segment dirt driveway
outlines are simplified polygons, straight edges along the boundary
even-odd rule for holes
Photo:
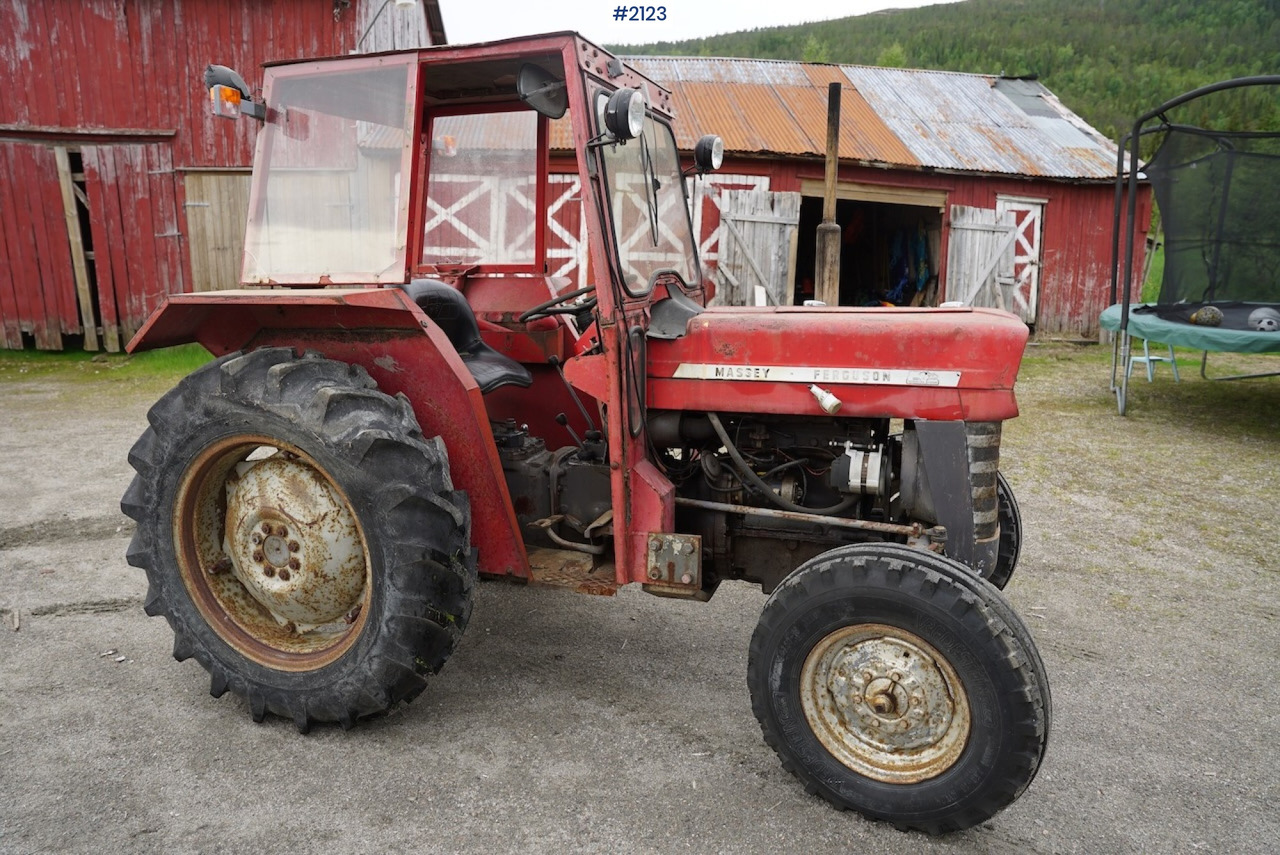
[[[458,652],[419,701],[348,732],[325,726],[301,737],[286,720],[254,725],[238,698],[212,699],[199,665],[172,661],[169,628],[142,613],[144,581],[123,559],[132,526],[117,506],[132,474],[125,457],[163,383],[116,378],[109,363],[51,377],[0,362],[0,852],[760,852],[1274,852],[1280,836],[1280,510],[1280,380],[1209,385],[1187,363],[1182,384],[1135,382],[1128,419],[1116,417],[1100,349],[1033,348],[1019,391],[1025,416],[1006,427],[1004,468],[1021,502],[1027,541],[1008,595],[1028,621],[1046,661],[1054,697],[1054,727],[1041,773],[1020,801],[982,827],[935,841],[830,809],[783,771],[751,715],[745,680],[747,644],[764,596],[745,585],[727,585],[706,605],[660,601],[628,588],[612,600],[502,584],[482,584],[470,629]]]

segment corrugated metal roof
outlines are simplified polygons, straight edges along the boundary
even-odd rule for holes
[[[840,158],[888,165],[1072,179],[1111,179],[1115,173],[1115,146],[1066,107],[1037,81],[1004,79],[987,75],[733,58],[625,57],[626,62],[673,92],[680,127],[678,145],[688,151],[700,133],[719,133],[731,153],[822,157],[825,153],[827,85],[836,81],[851,87],[842,92]]]
[[[945,72],[848,66],[842,67],[849,81],[864,95],[880,117],[926,166],[950,170],[1085,179],[1109,179],[1115,177],[1115,146],[1066,107],[1039,82],[1026,80],[1005,80],[991,76]]]
[[[1110,180],[1115,176],[1115,146],[1071,111],[1039,82],[960,73],[745,59],[689,57],[629,57],[625,62],[672,92],[672,106],[677,116],[677,146],[688,153],[702,133],[720,134],[728,152],[732,154],[822,158],[825,154],[828,84],[842,83],[840,155],[842,159],[890,166],[1067,179]],[[513,126],[452,131],[461,147],[510,148],[522,112],[489,119],[501,126],[508,120]],[[551,147],[559,151],[572,146],[567,118],[551,123]]]
[[[838,66],[766,60],[670,57],[626,57],[625,61],[672,92],[680,127],[678,145],[690,150],[700,133],[717,133],[724,139],[727,151],[740,154],[825,155],[828,84],[833,82],[847,83]],[[860,93],[847,87],[842,90],[840,156],[845,159],[919,167],[917,158],[880,119]]]

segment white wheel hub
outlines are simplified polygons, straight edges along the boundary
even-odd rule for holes
[[[223,550],[231,560],[233,572],[249,593],[283,625],[292,624],[298,632],[346,617],[360,602],[366,582],[366,567],[363,545],[355,519],[344,498],[321,472],[291,454],[278,452],[265,459],[240,462],[226,481],[227,505]]]
[[[801,677],[800,694],[805,717],[822,745],[845,766],[872,779],[891,783],[913,783],[937,776],[954,764],[967,743],[970,726],[970,712],[964,689],[954,669],[934,648],[912,633],[885,624],[851,625],[832,632],[815,645],[806,658]]]

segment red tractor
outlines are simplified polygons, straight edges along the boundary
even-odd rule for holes
[[[176,660],[193,657],[211,674],[211,693],[242,695],[257,721],[272,712],[306,730],[318,721],[350,726],[418,695],[464,634],[478,576],[560,584],[601,594],[633,582],[659,596],[706,600],[725,579],[755,582],[769,595],[749,649],[749,692],[766,740],[809,791],[867,816],[934,833],[979,824],[1015,800],[1035,776],[1046,746],[1052,710],[1044,666],[1027,629],[1000,592],[1017,562],[1021,535],[1017,504],[998,470],[1002,421],[1017,415],[1013,388],[1028,330],[1013,316],[988,309],[709,308],[668,93],[590,41],[565,33],[475,45],[268,65],[258,100],[235,72],[213,65],[205,76],[217,112],[260,120],[241,282],[262,287],[171,296],[130,343],[132,351],[197,341],[217,357],[159,400],[129,458],[137,473],[121,504],[138,525],[127,558],[149,576],[146,611],[170,621]],[[723,145],[712,135],[698,141],[691,173],[717,167]],[[577,230],[579,249],[568,259],[564,230]]]

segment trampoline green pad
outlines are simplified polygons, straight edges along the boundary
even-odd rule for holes
[[[1280,332],[1264,332],[1198,325],[1164,319],[1153,313],[1134,312],[1139,304],[1131,304],[1128,321],[1128,334],[1133,337],[1200,350],[1220,352],[1259,353],[1280,352]],[[1121,304],[1115,304],[1105,309],[1100,316],[1100,327],[1115,332],[1120,328]]]

